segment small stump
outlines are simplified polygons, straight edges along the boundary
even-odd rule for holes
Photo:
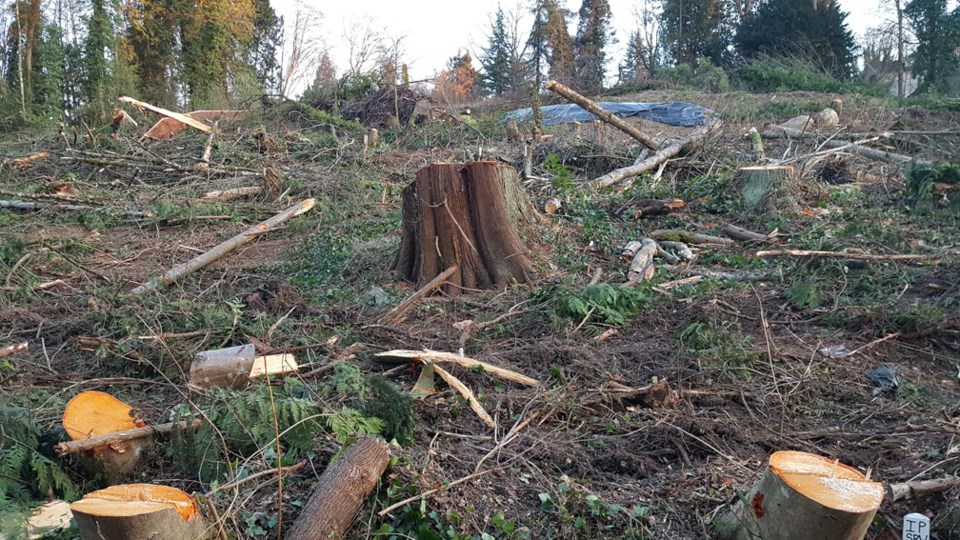
[[[187,493],[172,487],[146,484],[128,484],[115,486],[87,494],[80,500],[73,503],[70,508],[77,522],[81,540],[139,540],[143,539],[164,540],[173,540],[207,538],[208,532],[204,526],[195,503]]]
[[[450,267],[457,266],[459,270],[444,287],[446,293],[456,295],[463,289],[483,289],[515,283],[530,283],[534,274],[533,260],[520,235],[521,230],[541,219],[524,192],[515,169],[494,161],[461,164],[443,163],[431,164],[419,170],[415,181],[403,190],[403,235],[400,249],[392,267],[402,278],[421,287]]]

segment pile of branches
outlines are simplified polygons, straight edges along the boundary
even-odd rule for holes
[[[407,125],[413,123],[421,123],[425,118],[418,110],[431,103],[428,96],[406,86],[388,86],[381,90],[372,92],[366,97],[359,101],[342,105],[342,117],[347,120],[357,120],[367,126]]]

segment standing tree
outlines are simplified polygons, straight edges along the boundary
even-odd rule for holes
[[[955,73],[960,61],[956,53],[960,44],[960,6],[949,13],[947,0],[910,0],[905,7],[905,14],[912,24],[917,40],[917,46],[913,62],[913,73],[921,78],[920,92],[948,91],[948,78]]]
[[[845,21],[847,16],[833,0],[814,2],[807,0],[770,0],[758,8],[755,14],[744,19],[738,28],[735,40],[737,52],[745,58],[753,58],[764,54],[778,56],[784,55],[799,56],[816,63],[837,78],[850,78],[856,71],[856,42]]]
[[[512,90],[510,38],[503,9],[499,6],[491,24],[487,47],[483,49],[480,61],[482,68],[481,83],[484,89],[496,96],[501,96]]]
[[[111,57],[116,55],[116,38],[112,19],[106,8],[104,0],[91,0],[91,7],[92,11],[88,23],[88,32],[83,44],[83,66],[84,76],[82,82],[82,90],[83,98],[89,105],[95,121],[101,122],[107,119],[112,107],[114,96],[110,96],[111,80]]]
[[[615,43],[614,32],[611,26],[611,13],[608,0],[583,0],[579,13],[579,20],[576,38],[574,42],[575,60],[575,77],[576,87],[582,92],[593,94],[599,93],[603,88],[606,58],[604,48],[609,44]]]
[[[281,67],[277,59],[277,52],[282,47],[283,25],[283,18],[278,16],[268,0],[254,0],[255,16],[253,27],[253,34],[248,53],[248,62],[255,71],[257,81],[265,92],[279,92],[281,77]]]
[[[177,92],[175,75],[177,34],[180,8],[178,0],[133,0],[124,6],[127,23],[127,33],[126,38],[128,60],[136,73],[137,83],[137,93],[143,100],[165,108],[175,108],[177,104]]]
[[[732,32],[731,15],[729,0],[663,0],[661,21],[662,41],[665,50],[674,63],[696,63],[699,58],[706,58],[716,65],[720,65],[727,57]]]
[[[549,61],[550,63],[549,78],[564,84],[572,83],[574,76],[574,52],[573,41],[568,30],[567,23],[570,13],[559,4],[557,0],[545,0],[546,22],[543,31],[543,39],[550,51]]]

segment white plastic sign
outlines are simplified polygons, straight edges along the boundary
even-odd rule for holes
[[[904,517],[902,540],[930,540],[930,519],[925,515],[917,513],[911,513]]]

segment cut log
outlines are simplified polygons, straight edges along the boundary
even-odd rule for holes
[[[286,537],[290,540],[338,540],[344,538],[349,528],[366,498],[374,489],[388,464],[390,455],[387,447],[384,443],[368,437],[362,437],[348,448],[341,457],[328,466]]]
[[[723,229],[725,233],[733,239],[743,241],[762,242],[768,240],[770,236],[758,233],[730,224],[726,224]]]
[[[544,204],[544,212],[551,215],[561,213],[563,209],[563,204],[560,199],[555,197],[547,198]]]
[[[253,379],[267,375],[281,375],[295,372],[299,369],[293,354],[257,355],[253,343],[241,346],[200,352],[195,356],[190,369],[190,386],[197,389],[202,389],[216,387],[243,388]]]
[[[639,219],[651,216],[665,215],[683,210],[686,205],[682,199],[665,199],[661,200],[651,199],[642,199],[636,202],[635,218]]]
[[[629,241],[620,252],[620,259],[624,262],[631,262],[635,258],[637,254],[644,245],[639,241]]]
[[[419,301],[433,292],[447,282],[449,278],[459,271],[458,267],[454,266],[447,269],[386,314],[379,320],[380,324],[396,324],[402,321],[405,316],[413,307]]]
[[[766,165],[762,166],[743,167],[739,169],[735,184],[740,192],[742,206],[749,211],[761,211],[773,214],[781,212],[796,212],[798,208],[796,199],[797,183],[797,172],[793,167],[784,165]]]
[[[445,293],[456,296],[464,289],[483,289],[515,283],[530,283],[534,273],[532,257],[522,241],[520,233],[540,219],[523,190],[514,169],[497,161],[470,162],[464,165],[445,163],[428,165],[418,171],[416,180],[403,190],[403,229],[401,245],[392,267],[401,277],[422,287],[450,267],[456,266],[460,271],[442,287]]]
[[[70,438],[75,441],[99,437],[121,431],[144,427],[145,425],[138,412],[125,403],[106,393],[97,391],[86,391],[77,395],[66,405],[62,422],[64,429]],[[153,442],[148,436],[133,439],[112,441],[84,452],[81,461],[85,467],[96,473],[102,473],[112,484],[133,472],[141,454]]]
[[[48,152],[40,152],[31,155],[17,158],[14,158],[0,162],[0,166],[6,167],[8,166],[17,169],[24,170],[32,167],[34,162],[48,157]]]
[[[732,511],[718,521],[717,528],[722,538],[741,540],[769,539],[790,540],[805,540],[814,538],[837,540],[862,540],[883,499],[884,491],[882,483],[871,481],[855,469],[831,459],[802,452],[783,451],[772,454],[768,467],[758,484],[732,507]]]
[[[653,278],[655,270],[653,260],[656,255],[659,248],[657,242],[649,238],[644,238],[641,242],[642,246],[632,261],[628,273],[628,280],[623,286],[627,287],[634,286],[643,281],[647,281]]]
[[[301,214],[310,210],[314,205],[315,200],[311,198],[299,203],[218,245],[195,258],[166,272],[160,276],[149,281],[133,289],[131,293],[135,295],[161,288],[211,264],[241,246],[272,230],[278,226]]]
[[[146,484],[131,484],[115,486],[90,493],[72,504],[70,508],[76,520],[81,540],[191,540],[208,538],[208,532],[204,525],[194,501],[187,493],[172,487]]]
[[[247,187],[242,187],[225,190],[218,190],[207,192],[200,198],[206,201],[225,202],[261,193],[264,189],[260,186],[251,186]]]
[[[0,348],[0,358],[2,358],[21,352],[28,350],[29,346],[29,342],[21,342],[21,343],[9,345],[4,347]]]
[[[721,122],[715,118],[709,118],[704,125],[691,132],[686,138],[675,141],[664,147],[649,157],[630,166],[612,171],[592,181],[587,185],[588,189],[597,191],[612,186],[617,183],[628,178],[637,176],[655,168],[677,155],[686,148],[689,148],[703,140],[714,130],[720,128]]]
[[[896,502],[910,498],[919,497],[939,493],[955,488],[960,487],[960,477],[949,477],[930,480],[888,484],[886,487],[886,497],[891,502]]]
[[[645,134],[638,128],[628,123],[611,113],[605,110],[593,101],[578,93],[558,82],[552,80],[547,82],[546,89],[554,92],[579,106],[599,119],[615,127],[640,142],[648,148],[655,149],[660,145],[651,137]]]

